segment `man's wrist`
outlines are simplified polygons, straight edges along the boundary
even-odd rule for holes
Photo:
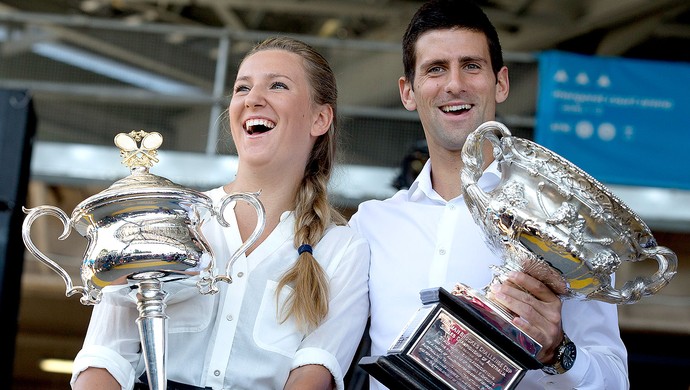
[[[541,369],[546,373],[552,375],[562,374],[571,369],[574,364],[576,358],[577,350],[575,345],[564,332],[563,334],[563,340],[557,348],[555,361],[553,364],[545,365]]]

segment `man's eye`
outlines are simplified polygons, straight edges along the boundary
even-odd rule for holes
[[[434,67],[429,68],[428,73],[438,73],[443,71],[444,69],[442,67],[438,66],[434,66]]]

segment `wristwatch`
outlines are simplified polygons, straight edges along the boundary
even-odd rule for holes
[[[550,365],[544,365],[541,370],[550,375],[563,374],[573,367],[576,357],[576,346],[564,332],[562,342],[558,347],[556,353],[556,362]]]

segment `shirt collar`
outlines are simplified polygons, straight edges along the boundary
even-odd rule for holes
[[[413,202],[425,199],[444,202],[446,201],[433,189],[431,179],[431,159],[428,159],[423,168],[415,180],[409,188],[408,193],[408,199]],[[498,185],[501,179],[501,174],[499,170],[498,160],[494,160],[484,171],[477,184],[483,191],[490,191]],[[461,196],[457,198],[462,198],[462,194]]]

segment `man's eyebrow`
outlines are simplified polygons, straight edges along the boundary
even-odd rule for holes
[[[478,62],[486,64],[490,63],[489,62],[486,58],[479,56],[461,56],[459,60],[464,63],[471,62]]]
[[[436,66],[441,65],[448,64],[449,61],[446,59],[434,59],[421,63],[420,62],[420,67],[423,68],[428,68],[432,66]]]

